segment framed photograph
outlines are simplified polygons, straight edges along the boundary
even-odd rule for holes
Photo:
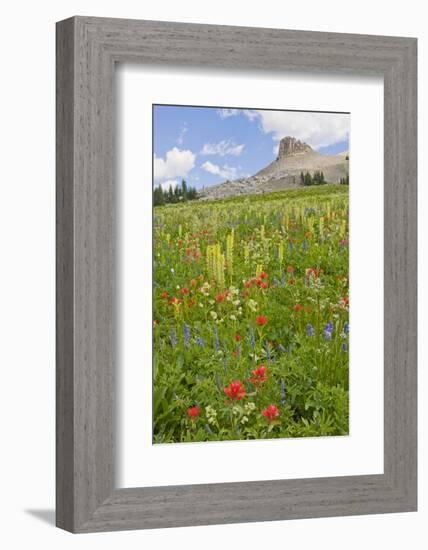
[[[57,526],[75,533],[102,531],[412,511],[417,508],[416,325],[416,39],[406,38],[79,17],[57,23]]]

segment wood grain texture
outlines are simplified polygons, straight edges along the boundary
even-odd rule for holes
[[[84,532],[288,519],[295,518],[409,511],[416,510],[417,493],[416,340],[416,148],[416,39],[405,38],[127,20],[76,17],[57,23],[57,525],[72,532]],[[115,387],[115,207],[113,102],[115,62],[199,67],[207,69],[276,72],[292,71],[383,76],[385,95],[385,193],[384,212],[385,224],[384,335],[385,341],[384,440],[385,458],[384,474],[363,476],[166,487],[119,489],[114,488],[115,432],[114,409]]]

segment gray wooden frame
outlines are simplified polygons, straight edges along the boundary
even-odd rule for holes
[[[413,511],[417,508],[416,267],[416,176],[417,154],[416,39],[410,38],[343,34],[82,17],[76,17],[57,23],[57,457],[57,526],[73,532],[86,532],[378,513]],[[384,474],[378,475],[164,487],[116,489],[114,485],[115,449],[114,416],[115,314],[115,218],[113,96],[115,62],[129,62],[266,71],[333,72],[341,74],[381,75],[384,79],[384,222],[385,277],[384,316]]]

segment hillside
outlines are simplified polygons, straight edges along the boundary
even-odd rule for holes
[[[327,183],[339,183],[341,178],[345,177],[349,170],[349,156],[347,152],[336,155],[323,155],[314,150],[307,144],[287,135],[280,142],[278,156],[274,161],[251,177],[228,181],[205,189],[199,194],[202,200],[216,199],[240,195],[265,193],[284,189],[301,187],[300,174],[308,172],[312,175],[317,171],[322,171]]]

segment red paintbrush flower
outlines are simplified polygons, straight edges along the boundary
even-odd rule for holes
[[[168,296],[168,295],[166,291],[162,292],[160,296],[162,299],[166,299]]]
[[[268,277],[267,273],[263,272],[262,271],[259,275],[260,278],[262,279],[266,279]]]
[[[294,270],[293,266],[289,265],[287,268],[287,272],[290,274],[294,272]]]
[[[240,342],[241,340],[241,335],[238,333],[236,333],[234,339],[235,337],[235,341],[237,342]]]
[[[230,383],[230,385],[224,388],[224,393],[228,396],[230,400],[234,400],[238,401],[243,399],[246,395],[246,391],[244,387],[241,382],[238,380]]]
[[[186,295],[188,292],[188,288],[184,287],[183,287],[180,292],[182,295]]]
[[[252,370],[252,375],[249,379],[250,383],[251,383],[257,386],[267,381],[267,368],[263,365],[259,365],[256,369]]]
[[[269,421],[267,422],[271,422],[279,417],[280,415],[279,409],[274,405],[269,405],[266,409],[262,411],[262,415]]]
[[[298,313],[303,309],[301,304],[296,304],[294,307],[294,311],[296,311]]]
[[[192,420],[196,420],[199,416],[200,412],[200,408],[196,406],[195,406],[188,408],[187,413],[190,419]]]
[[[261,327],[266,325],[268,322],[268,318],[262,315],[261,315],[256,317],[256,324]]]

